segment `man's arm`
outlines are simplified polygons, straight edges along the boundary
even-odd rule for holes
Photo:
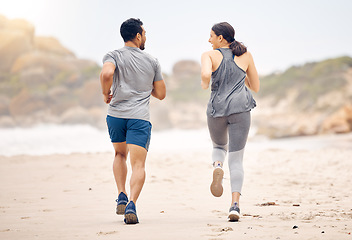
[[[104,97],[104,101],[106,104],[110,103],[110,102],[112,98],[111,89],[110,91],[113,81],[113,77],[115,69],[115,65],[114,64],[110,62],[105,62],[107,63],[104,63],[100,76],[100,80],[102,89],[102,93]]]
[[[156,99],[163,100],[166,96],[166,86],[164,80],[160,80],[158,81],[154,81],[153,84],[153,89],[151,93],[153,97],[158,98]]]

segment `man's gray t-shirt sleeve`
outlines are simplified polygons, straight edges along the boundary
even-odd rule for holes
[[[114,64],[116,68],[116,65],[117,67],[116,61],[112,52],[110,52],[106,54],[103,58],[103,64],[107,62],[110,62]]]
[[[163,80],[163,77],[161,72],[161,68],[158,60],[156,58],[155,61],[155,75],[153,81],[154,82],[158,81]]]

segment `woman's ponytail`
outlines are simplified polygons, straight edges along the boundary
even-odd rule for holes
[[[225,40],[229,43],[230,43],[230,46],[229,46],[235,56],[240,56],[245,53],[247,52],[247,48],[240,42],[239,42],[234,39],[235,35],[235,31],[234,29],[229,23],[225,22],[221,22],[214,25],[213,24],[212,31],[218,36],[222,35]]]
[[[229,46],[235,56],[240,56],[245,53],[247,52],[247,47],[242,44],[242,43],[235,40],[233,40],[230,45],[231,46]]]

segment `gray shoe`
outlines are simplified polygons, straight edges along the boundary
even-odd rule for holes
[[[230,207],[229,212],[229,217],[228,215],[229,221],[238,221],[240,217],[240,210],[238,206],[238,203],[236,202]]]

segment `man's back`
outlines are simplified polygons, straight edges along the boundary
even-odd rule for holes
[[[112,51],[106,54],[103,59],[103,63],[110,62],[114,64],[116,68],[115,69],[112,88],[112,99],[109,105],[108,115],[121,118],[138,119],[149,121],[149,106],[150,96],[153,89],[153,82],[162,80],[163,79],[158,61],[138,48],[126,46],[120,49]]]

